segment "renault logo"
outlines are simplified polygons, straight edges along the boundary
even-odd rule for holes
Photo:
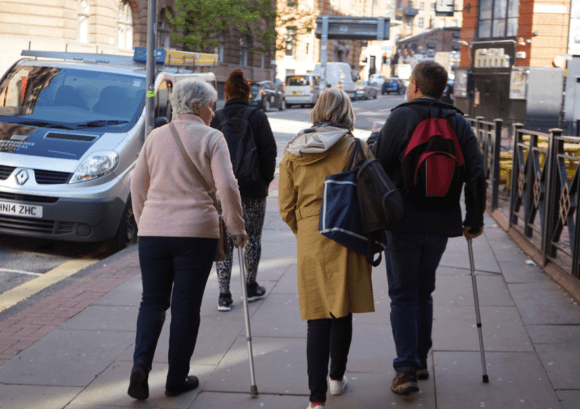
[[[17,173],[16,178],[16,182],[20,185],[24,185],[27,181],[29,178],[28,172],[25,170],[21,170]]]

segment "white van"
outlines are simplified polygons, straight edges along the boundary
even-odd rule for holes
[[[311,74],[307,74],[303,75],[288,75],[284,84],[284,94],[287,108],[289,108],[293,105],[307,105],[314,106],[320,93],[320,88],[319,77]]]
[[[112,55],[23,50],[24,58],[16,62],[0,80],[0,234],[5,234],[68,241],[105,242],[110,253],[137,242],[137,227],[133,215],[130,193],[131,175],[145,138],[145,116],[146,72],[142,48],[136,48],[134,57]],[[172,110],[169,98],[176,82],[193,74],[165,66],[162,56],[158,60],[153,107],[156,125],[171,121]],[[207,73],[199,77],[215,85],[215,75]]]
[[[326,64],[326,77],[327,87],[335,87],[343,89],[351,99],[356,100],[356,85],[353,80],[350,66],[348,63],[338,62],[330,62]],[[320,63],[315,65],[314,74],[320,76],[321,76]]]

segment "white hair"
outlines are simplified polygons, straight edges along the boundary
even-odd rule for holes
[[[212,105],[217,99],[217,93],[213,86],[202,80],[194,79],[186,79],[181,81],[177,82],[170,97],[170,101],[172,105],[174,115],[185,114],[191,114],[195,113],[194,108],[194,103],[199,101],[199,109]]]

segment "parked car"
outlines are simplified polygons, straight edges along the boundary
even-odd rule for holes
[[[372,74],[369,78],[369,82],[375,83],[379,88],[382,87],[383,83],[385,82],[387,78],[382,74]]]
[[[389,79],[388,79],[383,83],[382,88],[382,94],[387,94],[396,93],[400,95],[405,93],[406,89],[406,87],[403,81],[404,80],[402,80],[398,78],[394,77]]]
[[[376,99],[380,91],[378,86],[374,83],[369,81],[364,80],[360,80],[357,82],[356,95],[356,99],[372,99],[370,98]]]
[[[326,65],[326,79],[327,87],[336,87],[344,90],[351,99],[356,99],[356,85],[352,77],[352,71],[348,63],[340,62],[328,62]],[[314,71],[314,75],[320,76],[320,63],[316,63]]]
[[[146,65],[146,49],[137,47],[134,57],[98,54],[24,50],[21,58],[0,79],[0,168],[0,234],[79,242],[105,242],[110,254],[136,242],[138,233],[133,214],[129,187],[134,167],[147,133],[145,129]],[[183,63],[178,70],[167,66],[165,54],[160,51],[152,100],[155,125],[171,121],[172,109],[169,100],[174,85],[182,79],[194,76]],[[215,85],[215,74],[203,73],[203,79]]]
[[[294,105],[307,105],[314,106],[320,94],[320,84],[318,76],[311,74],[307,74],[303,75],[291,75],[287,76],[284,88],[284,93],[287,107],[289,108]]]
[[[249,105],[260,108],[266,112],[269,112],[273,107],[283,111],[286,107],[286,103],[282,84],[277,85],[271,81],[262,81],[260,82],[255,82],[251,83],[251,87],[249,99]]]

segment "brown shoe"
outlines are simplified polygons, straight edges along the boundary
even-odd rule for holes
[[[426,358],[424,359],[420,359],[421,366],[420,367],[417,371],[417,379],[421,380],[425,380],[429,378],[429,373],[427,364],[427,360]]]
[[[417,371],[413,368],[408,368],[396,373],[396,376],[393,381],[391,389],[394,393],[402,395],[407,395],[413,392],[420,391],[417,382]]]

